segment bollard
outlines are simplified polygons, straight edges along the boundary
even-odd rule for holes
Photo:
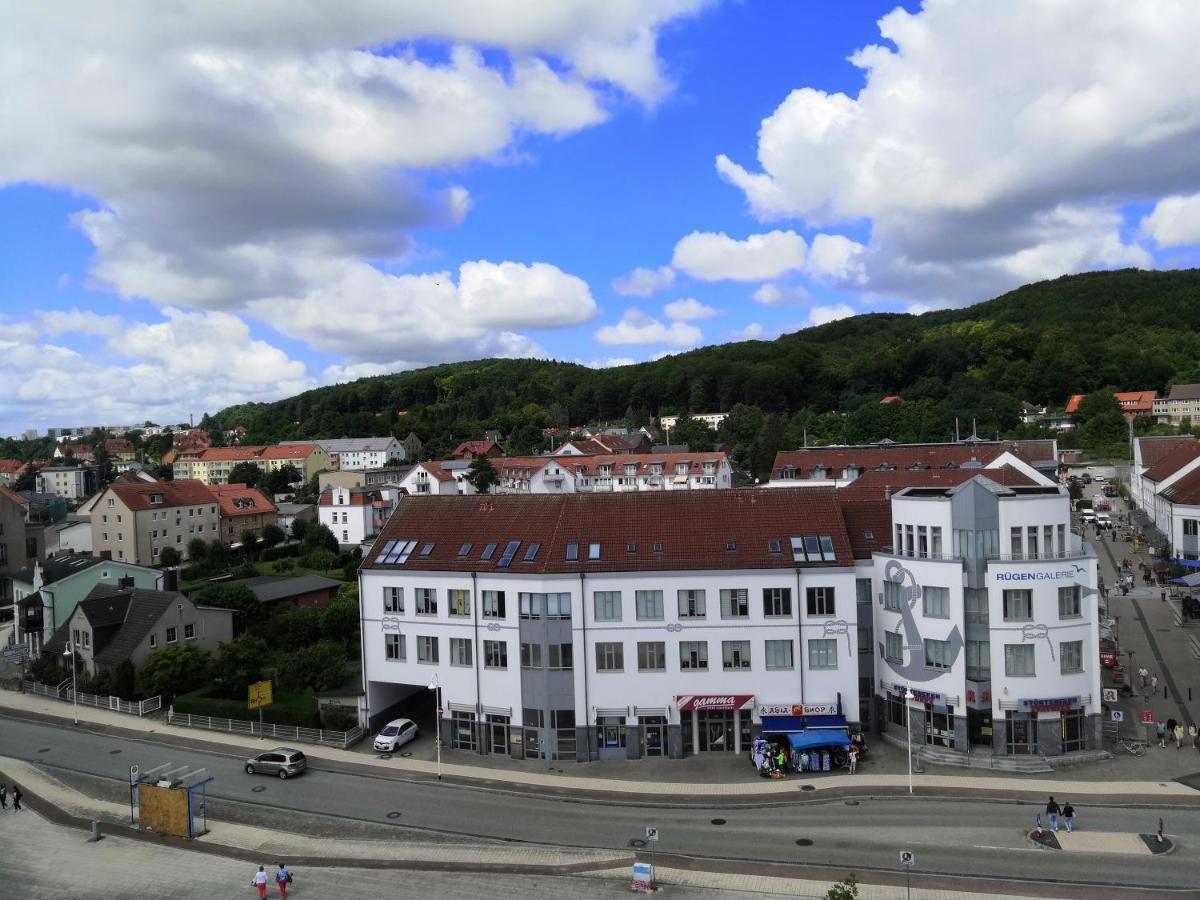
[[[89,842],[97,842],[102,839],[101,828],[101,824],[99,820],[92,820],[91,827],[92,836],[89,838]]]
[[[1158,829],[1156,837],[1157,842],[1162,843],[1164,839],[1163,834],[1163,820],[1159,817],[1158,825]]]

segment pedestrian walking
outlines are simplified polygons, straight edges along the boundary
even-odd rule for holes
[[[23,795],[19,787],[15,783],[12,788],[13,806],[13,810],[18,811],[22,810],[21,801]]]
[[[1152,692],[1157,691],[1158,678],[1157,674],[1152,674],[1150,679]]]
[[[268,877],[264,866],[260,865],[252,880],[251,885],[256,887],[260,900],[265,900],[267,891]]]
[[[8,807],[7,803],[8,789],[6,783],[0,783],[0,809],[7,810]]]
[[[1192,723],[1189,727],[1188,731],[1191,741],[1193,749],[1197,749],[1197,738],[1200,733],[1200,729],[1198,729],[1196,724]]]
[[[1075,814],[1075,810],[1069,801],[1065,801],[1062,808],[1062,813],[1064,820],[1067,833],[1071,833],[1073,829],[1073,821]]]
[[[1046,811],[1050,829],[1053,833],[1058,831],[1058,817],[1060,813],[1060,807],[1055,801],[1053,796],[1050,796],[1046,807]]]
[[[1156,724],[1156,733],[1160,747],[1165,747],[1166,724],[1160,719]]]
[[[1177,746],[1177,749],[1181,749],[1184,736],[1184,729],[1182,723],[1177,723],[1174,731],[1174,735]]]
[[[848,764],[849,774],[855,774],[858,760],[858,752],[856,748],[852,747],[849,752],[848,757]]]
[[[286,900],[288,887],[292,880],[292,875],[283,863],[279,862],[277,865],[277,870],[275,874],[275,878],[281,900]]]
[[[1141,685],[1144,689],[1147,684],[1149,673],[1146,667],[1143,665],[1138,670]]]

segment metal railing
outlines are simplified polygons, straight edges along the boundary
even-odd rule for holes
[[[347,731],[337,731],[260,723],[252,721],[231,719],[176,712],[170,707],[167,716],[168,724],[182,727],[195,728],[225,733],[264,738],[268,737],[346,749],[363,738],[364,733],[361,728],[355,727]]]
[[[162,696],[157,696],[140,701],[128,701],[114,695],[102,696],[79,691],[77,699],[79,705],[142,717],[162,709]],[[69,679],[56,687],[47,686],[33,681],[24,681],[21,689],[26,693],[70,703],[76,699]]]

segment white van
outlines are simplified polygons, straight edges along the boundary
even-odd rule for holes
[[[1099,513],[1095,514],[1095,520],[1097,527],[1101,527],[1108,528],[1112,526],[1112,521],[1110,515],[1104,511]]]
[[[1080,515],[1081,522],[1086,523],[1092,523],[1096,522],[1097,517],[1095,512],[1091,509],[1084,509]]]

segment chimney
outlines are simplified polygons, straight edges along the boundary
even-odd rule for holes
[[[891,492],[890,485],[885,485],[884,500],[890,500],[891,496]]]

